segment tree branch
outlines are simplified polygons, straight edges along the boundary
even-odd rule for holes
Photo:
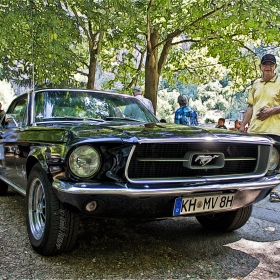
[[[204,19],[216,13],[224,8],[224,7],[232,5],[232,4],[228,3],[230,4],[224,4],[220,6],[222,7],[217,8],[215,5],[215,9],[203,15],[194,21],[189,24],[188,27],[194,26],[199,22]],[[153,47],[156,48],[161,45],[167,41],[176,37],[183,33],[186,29],[186,28],[184,29],[178,29],[171,33],[162,41],[157,44],[157,45]]]

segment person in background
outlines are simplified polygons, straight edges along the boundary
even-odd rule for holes
[[[241,125],[241,121],[237,120],[235,120],[235,125],[232,129],[231,127],[230,130],[237,131],[238,131]]]
[[[2,128],[5,127],[5,123],[6,119],[5,120],[6,113],[3,109],[2,111],[2,104],[0,101],[0,123],[2,126]]]
[[[142,88],[139,86],[135,86],[133,90],[133,95],[138,99],[153,113],[154,113],[154,110],[152,102],[148,99],[142,96]]]
[[[238,131],[244,132],[247,123],[249,126],[247,133],[253,133],[262,134],[271,137],[280,144],[280,89],[280,77],[275,72],[277,65],[275,56],[272,54],[267,54],[262,57],[260,65],[260,69],[263,75],[255,81],[252,86],[247,103],[248,105],[243,121]],[[280,202],[280,195],[275,188],[270,194],[270,202]]]
[[[219,118],[218,123],[215,127],[218,128],[223,129],[227,129],[227,127],[225,125],[225,119],[223,118]]]
[[[2,127],[3,128],[5,127],[6,117],[6,113],[3,109],[2,111],[2,104],[0,101],[0,124]],[[1,163],[0,168],[1,166],[4,170],[5,168],[5,159],[4,150],[4,146],[2,143],[0,146],[0,159]]]
[[[197,112],[192,108],[188,106],[188,99],[186,95],[179,95],[177,101],[179,105],[181,107],[177,109],[175,113],[175,118],[174,122],[177,124],[181,124],[185,125],[196,126],[198,125]]]

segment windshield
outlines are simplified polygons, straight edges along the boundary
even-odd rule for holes
[[[34,114],[35,122],[41,122],[64,118],[63,119],[69,118],[73,120],[73,118],[84,120],[104,120],[108,121],[117,120],[123,121],[127,119],[148,122],[155,122],[159,121],[155,117],[140,101],[135,98],[118,94],[114,94],[101,92],[87,91],[80,91],[70,90],[66,91],[56,90],[48,90],[37,92],[35,96],[35,110]]]

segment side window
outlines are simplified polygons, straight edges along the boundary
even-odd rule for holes
[[[27,106],[27,98],[26,98],[19,100],[15,105],[12,111],[10,111],[6,118],[6,126],[7,128],[12,127],[18,127],[25,126],[26,124],[27,118],[26,114]]]

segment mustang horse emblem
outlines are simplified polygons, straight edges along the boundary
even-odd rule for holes
[[[195,160],[196,163],[199,159],[201,165],[204,166],[210,162],[211,161],[213,161],[211,160],[220,156],[218,155],[212,155],[214,156],[208,155],[199,155],[201,156],[197,156]]]

